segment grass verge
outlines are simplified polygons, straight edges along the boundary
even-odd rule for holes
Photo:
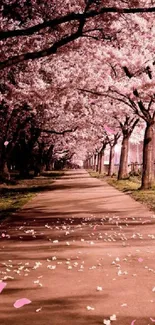
[[[13,184],[0,184],[0,219],[3,219],[19,209],[24,205],[38,193],[43,191],[47,191],[52,189],[52,185],[55,178],[56,179],[63,175],[65,173],[62,171],[52,171],[48,172],[44,172],[41,176],[29,179],[19,180],[14,181]]]
[[[139,190],[141,183],[140,177],[134,176],[129,177],[129,179],[122,180],[118,181],[116,177],[109,177],[104,174],[100,174],[91,170],[88,170],[90,176],[98,178],[103,179],[110,185],[111,185],[117,189],[128,194],[136,200],[144,204],[150,209],[154,212],[155,212],[155,184],[151,189],[147,190]]]

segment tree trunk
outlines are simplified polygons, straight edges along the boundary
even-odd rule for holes
[[[98,169],[99,175],[101,172],[101,166],[102,160],[101,151],[98,155]]]
[[[96,156],[96,166],[95,171],[98,172],[99,166],[99,152]]]
[[[45,154],[44,156],[44,160],[46,165],[46,171],[49,171],[53,169],[52,167],[53,165],[53,158],[52,160],[53,156],[53,152],[54,146],[55,145],[51,144],[48,150]]]
[[[100,162],[101,158],[100,153],[98,153],[97,156],[97,161],[96,168],[96,172],[98,172],[100,167],[100,164],[101,160]]]
[[[100,153],[100,157],[99,170],[98,169],[99,173],[99,174],[104,173],[104,151],[101,151]]]
[[[124,179],[124,178],[128,177],[128,157],[129,141],[129,136],[123,136],[123,138],[121,150],[120,162],[118,174],[118,180]]]
[[[40,175],[40,167],[37,163],[34,168],[34,177],[36,177]]]
[[[112,176],[114,172],[114,164],[115,150],[115,146],[110,146],[110,150],[109,163],[108,172],[108,176]]]
[[[142,180],[141,189],[149,189],[153,185],[154,177],[154,173],[153,150],[153,126],[155,125],[147,123],[147,125],[145,131],[143,147],[143,167]]]
[[[97,156],[98,155],[94,154],[94,163],[93,170],[96,171],[96,166],[97,160]]]
[[[90,169],[93,169],[93,165],[92,156],[90,159]]]
[[[153,126],[153,138],[152,151],[153,151],[152,154],[152,161],[153,167],[152,165],[153,171],[153,183],[155,179],[155,149],[154,151],[155,147],[155,130]]]
[[[40,176],[40,174],[46,170],[46,164],[39,162],[37,162],[36,166],[34,168],[34,175],[35,177]]]
[[[3,163],[1,167],[0,174],[0,178],[3,180],[1,181],[10,180],[10,173],[8,168],[7,161],[3,161]]]
[[[46,161],[46,171],[51,171],[53,168],[53,162],[52,161],[48,161],[47,163]]]
[[[29,168],[24,166],[21,166],[19,170],[19,176],[21,179],[28,178],[30,177],[29,170]]]
[[[101,153],[99,151],[98,156],[98,161],[97,170],[100,174],[101,166]]]

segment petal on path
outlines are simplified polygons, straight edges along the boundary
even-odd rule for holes
[[[0,294],[2,292],[5,287],[6,287],[7,283],[2,281],[1,283],[0,281]]]
[[[116,315],[114,314],[110,316],[110,320],[113,321],[117,320],[116,319]]]
[[[142,258],[138,258],[138,262],[141,262],[139,263],[143,262],[143,259]]]
[[[111,321],[106,319],[104,319],[103,322],[104,325],[110,325],[111,323]]]
[[[23,299],[16,300],[15,304],[14,302],[14,307],[16,308],[20,308],[27,304],[29,304],[33,301],[30,301],[30,300],[26,298],[21,298]]]
[[[131,325],[135,325],[134,324],[136,321],[137,320],[133,320],[131,323]]]
[[[102,291],[102,287],[98,286],[97,286],[96,290],[98,291]]]
[[[40,312],[42,310],[42,306],[41,308],[36,309],[36,312]]]
[[[85,307],[88,309],[86,310],[94,310],[96,308],[89,306]]]

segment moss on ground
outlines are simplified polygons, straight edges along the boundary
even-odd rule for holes
[[[51,190],[52,189],[51,185],[53,184],[54,180],[63,175],[65,173],[62,171],[53,171],[49,172],[44,172],[41,176],[29,179],[19,180],[14,180],[11,184],[11,181],[9,185],[4,183],[0,184],[0,219],[2,219],[8,216],[19,209],[24,205],[31,199],[39,192]]]
[[[117,189],[123,192],[125,192],[135,199],[135,200],[140,202],[144,204],[148,207],[155,212],[155,184],[151,189],[147,190],[140,190],[141,180],[139,176],[132,176],[127,179],[118,181],[116,177],[109,177],[102,174],[98,175],[100,174],[91,170],[88,170],[89,174],[93,177],[99,178],[105,180],[108,184],[113,186]]]

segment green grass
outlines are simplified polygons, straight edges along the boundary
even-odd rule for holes
[[[98,174],[100,173],[89,169],[87,170],[90,175],[91,176],[97,178],[105,178],[106,174]]]
[[[125,192],[131,192],[139,189],[140,187],[141,182],[140,181],[138,178],[139,177],[130,177],[129,179],[121,180],[118,181],[116,177],[110,178],[111,177],[106,177],[106,182],[107,180],[108,184],[113,186],[119,190]]]
[[[8,184],[0,184],[0,219],[4,218],[19,209],[31,199],[39,192],[51,190],[54,179],[56,179],[63,175],[65,173],[62,171],[51,171],[49,172],[45,172],[41,174],[41,176],[29,179],[21,180],[14,180],[12,183]]]
[[[136,200],[141,202],[142,203],[143,203],[149,207],[149,208],[155,212],[155,189],[151,189],[151,190],[140,191],[136,191],[132,193],[132,197]]]
[[[132,176],[127,179],[118,181],[116,177],[117,176],[111,177],[109,177],[102,174],[100,176],[98,172],[91,171],[93,170],[88,170],[89,174],[93,177],[99,178],[104,180],[110,185],[111,185],[117,189],[128,194],[136,200],[144,204],[148,207],[155,212],[155,184],[151,189],[147,190],[139,190],[141,184],[141,180],[139,176]]]
[[[140,202],[144,204],[148,207],[155,212],[155,184],[151,189],[147,190],[140,190],[141,181],[140,181],[139,177],[138,177],[134,176],[136,177],[132,177],[128,178],[130,179],[117,181],[116,178],[114,179],[107,178],[108,185],[109,184],[113,186],[119,190],[123,192],[125,192],[135,199],[135,200]]]
[[[8,216],[12,213],[18,210],[19,209],[31,199],[34,195],[35,194],[29,193],[25,194],[21,194],[17,193],[17,195],[14,195],[11,191],[7,193],[7,196],[3,197],[3,195],[0,195],[0,219],[4,218],[4,217]]]

